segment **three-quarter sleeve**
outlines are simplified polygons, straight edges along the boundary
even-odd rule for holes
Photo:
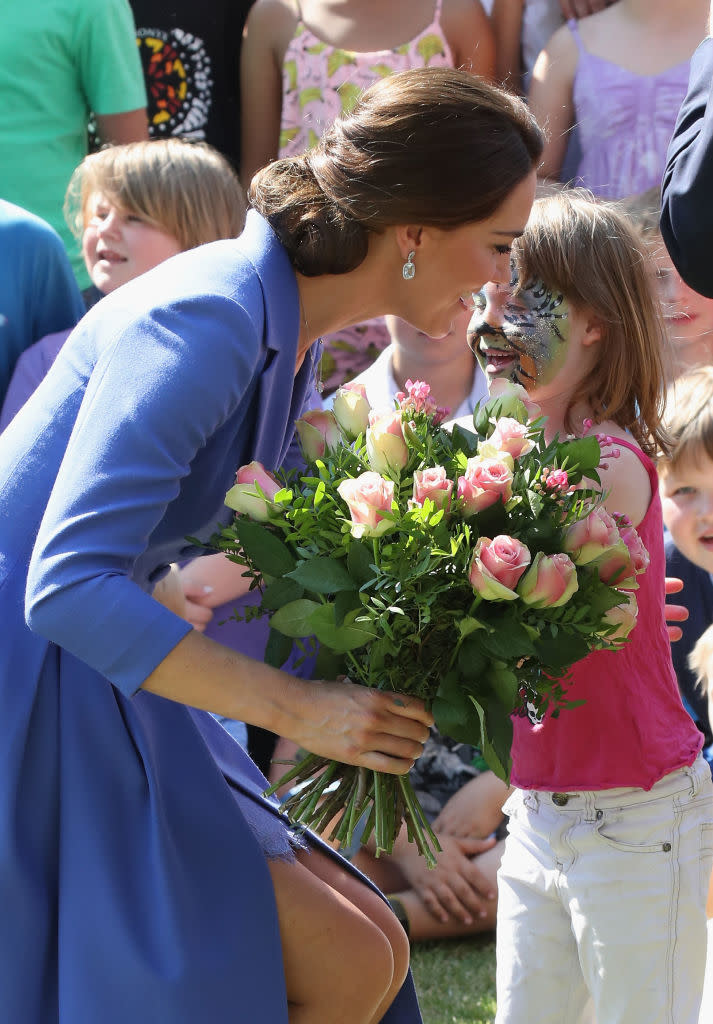
[[[130,322],[101,352],[94,366],[39,529],[29,568],[25,609],[30,628],[84,660],[127,694],[132,694],[190,629],[190,625],[160,605],[132,580],[132,571],[180,491],[196,457],[229,418],[235,418],[259,368],[261,332],[246,311],[229,298],[201,297],[177,302]],[[96,317],[85,330],[99,330],[104,324]],[[216,508],[223,494],[215,494]]]

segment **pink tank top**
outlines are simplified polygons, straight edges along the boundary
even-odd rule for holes
[[[664,588],[665,566],[662,517],[656,470],[651,460],[636,446],[621,440],[617,442],[635,452],[648,472],[653,495],[645,517],[637,529],[650,555],[649,569],[639,578],[637,623],[628,642],[619,652],[595,651],[574,665],[567,695],[573,700],[582,698],[586,703],[572,709],[563,710],[556,720],[547,715],[540,724],[533,724],[528,718],[514,717],[512,784],[520,788],[550,791],[600,790],[621,787],[637,787],[647,790],[665,775],[681,767],[691,765],[702,747],[703,737],[682,705],[672,662],[664,614]]]
[[[324,42],[305,25],[298,5],[299,20],[294,35],[287,48],[283,63],[282,112],[279,151],[280,157],[298,155],[314,145],[324,129],[335,117],[351,108],[360,92],[377,80],[398,71],[423,66],[453,66],[452,52],[440,26],[441,0],[436,0],[433,20],[412,40],[392,49],[363,52],[342,49]]]
[[[572,90],[582,156],[577,172],[577,180],[601,197],[618,198],[639,193],[660,185],[665,165],[667,148],[673,132],[678,111],[687,91],[690,60],[685,61],[654,75],[638,75],[608,60],[589,53],[584,47],[576,20],[569,20],[568,25],[580,53]]]

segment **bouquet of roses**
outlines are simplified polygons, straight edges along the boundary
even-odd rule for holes
[[[256,462],[241,468],[225,502],[237,512],[233,523],[213,538],[213,545],[247,568],[261,592],[261,604],[247,613],[271,615],[266,661],[283,665],[294,641],[318,646],[315,676],[334,679],[343,674],[359,684],[423,698],[431,708],[440,732],[480,747],[487,764],[504,780],[509,778],[513,714],[554,715],[578,702],[568,700],[566,686],[569,667],[593,649],[615,648],[624,642],[636,621],[636,576],[648,565],[648,556],[632,525],[607,513],[598,488],[601,451],[597,437],[545,440],[544,421],[522,387],[501,384],[465,427],[457,423],[446,429],[425,384],[408,382],[392,413],[373,414],[362,387],[348,384],[336,393],[332,411],[309,412],[297,425],[306,466],[277,478]],[[358,821],[366,817],[362,842],[374,831],[377,851],[390,852],[402,823],[430,863],[437,843],[406,776],[395,776],[335,762],[307,753],[279,783],[293,781],[293,793],[284,806],[291,818],[320,831],[333,824],[330,838],[349,843]]]

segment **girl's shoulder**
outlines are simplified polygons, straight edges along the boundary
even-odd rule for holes
[[[299,9],[294,0],[255,0],[251,7],[246,20],[244,35],[250,37],[259,37],[263,43],[268,45],[277,53],[284,52],[298,25],[300,19]]]
[[[653,495],[651,461],[628,432],[613,422],[606,421],[593,426],[587,433],[598,437],[602,453],[600,473],[601,487],[605,495],[604,504],[611,513],[626,514],[635,526],[643,520],[648,510]]]

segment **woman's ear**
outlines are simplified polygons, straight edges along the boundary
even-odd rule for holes
[[[396,238],[400,253],[405,261],[408,257],[409,253],[413,252],[417,254],[421,243],[422,226],[418,225],[400,225],[395,228]]]

